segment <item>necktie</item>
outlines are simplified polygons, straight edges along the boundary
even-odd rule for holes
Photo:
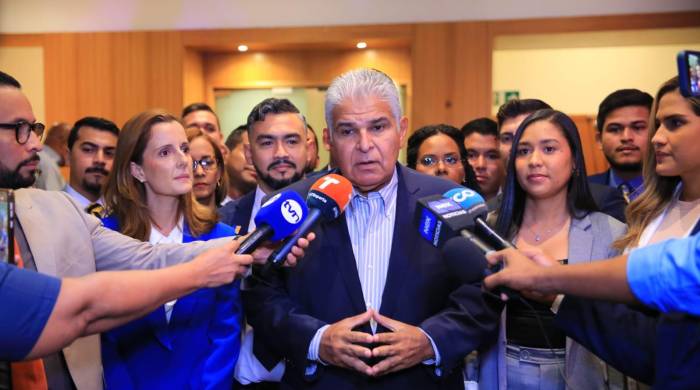
[[[11,376],[13,389],[30,389],[43,390],[48,389],[47,379],[45,374],[43,362],[41,359],[27,361],[10,363]],[[21,257],[21,253],[18,245],[16,239],[14,240],[15,263],[18,268],[24,268],[24,263]]]
[[[88,213],[100,219],[104,217],[105,209],[100,203],[96,202],[91,204],[84,210]]]
[[[620,184],[618,188],[619,188],[627,204],[628,203],[629,205],[630,201],[630,187],[627,183],[624,183]]]

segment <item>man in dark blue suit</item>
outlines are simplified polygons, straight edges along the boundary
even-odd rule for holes
[[[486,302],[479,286],[461,283],[447,267],[438,250],[422,239],[412,221],[416,202],[421,197],[443,193],[455,185],[449,181],[417,173],[396,163],[408,126],[406,118],[401,115],[397,89],[390,77],[377,70],[361,69],[346,73],[334,80],[327,92],[325,141],[329,144],[340,171],[353,185],[352,198],[343,216],[317,227],[317,244],[309,249],[305,258],[294,270],[279,270],[250,279],[244,291],[244,303],[249,320],[256,330],[254,350],[259,360],[269,368],[281,358],[287,363],[282,388],[354,389],[359,388],[437,388],[460,389],[464,387],[461,368],[466,355],[495,336],[500,310],[498,302]],[[310,178],[290,186],[305,196],[314,179]]]
[[[612,187],[620,190],[627,202],[632,200],[643,192],[642,162],[648,146],[648,125],[650,111],[653,100],[651,95],[636,89],[622,89],[612,93],[605,98],[599,106],[596,124],[597,129],[596,140],[609,163],[611,168],[604,172],[589,176],[589,182]]]

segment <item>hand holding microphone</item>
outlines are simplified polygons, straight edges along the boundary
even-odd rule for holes
[[[285,259],[298,239],[306,235],[321,221],[330,221],[339,217],[342,213],[349,202],[352,192],[352,185],[349,180],[342,176],[337,174],[329,174],[318,179],[312,186],[307,196],[307,200],[305,206],[308,205],[308,217],[299,225],[296,233],[286,241],[281,247],[271,254],[267,261],[270,265],[277,266],[283,264]]]
[[[277,194],[263,204],[255,217],[256,230],[249,234],[240,245],[235,253],[238,254],[250,254],[266,241],[278,241],[292,234],[303,222],[307,218],[308,210],[304,201],[295,191],[288,190]],[[292,244],[296,243],[296,239]]]

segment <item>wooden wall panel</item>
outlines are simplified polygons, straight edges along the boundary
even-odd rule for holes
[[[163,108],[177,115],[182,108],[183,82],[183,48],[180,32],[122,32],[114,33],[49,34],[45,36],[46,87],[46,100],[47,122],[60,121],[72,122],[86,115],[102,116],[114,121],[121,126],[128,118],[143,110],[156,107]]]
[[[381,69],[393,77],[398,84],[407,84],[411,82],[411,64],[408,50],[398,49],[355,50],[307,50],[263,52],[234,54],[226,53],[206,55],[204,69],[206,89],[210,90],[223,88],[232,89],[282,87],[303,87],[326,86],[337,76],[345,71],[360,67],[373,67]]]
[[[586,164],[586,170],[588,175],[599,173],[608,169],[608,164],[603,153],[599,148],[595,139],[596,131],[595,122],[595,118],[591,116],[579,115],[572,115],[571,117],[578,129],[582,144],[582,148],[584,153],[584,157]]]
[[[467,122],[478,117],[489,116],[491,105],[492,59],[492,44],[488,29],[488,22],[475,22],[473,23],[458,23],[454,28],[455,39],[454,49],[454,83],[452,87],[453,97],[449,122],[459,128]]]
[[[205,90],[204,67],[204,62],[203,55],[200,51],[193,49],[186,49],[184,54],[183,65],[183,107],[191,103],[205,101]]]
[[[422,24],[416,26],[411,54],[412,58],[413,89],[412,116],[412,121],[409,125],[411,130],[430,124],[449,122],[452,104],[452,91],[454,87],[454,62],[453,25],[446,23],[440,24]]]

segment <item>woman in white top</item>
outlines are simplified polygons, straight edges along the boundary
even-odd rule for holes
[[[628,233],[614,243],[618,249],[627,249],[641,247],[668,239],[688,236],[700,218],[700,99],[683,97],[680,93],[678,79],[674,77],[662,85],[657,94],[652,112],[652,127],[649,135],[652,148],[648,149],[644,164],[644,192],[627,207],[626,213],[629,226]]]

